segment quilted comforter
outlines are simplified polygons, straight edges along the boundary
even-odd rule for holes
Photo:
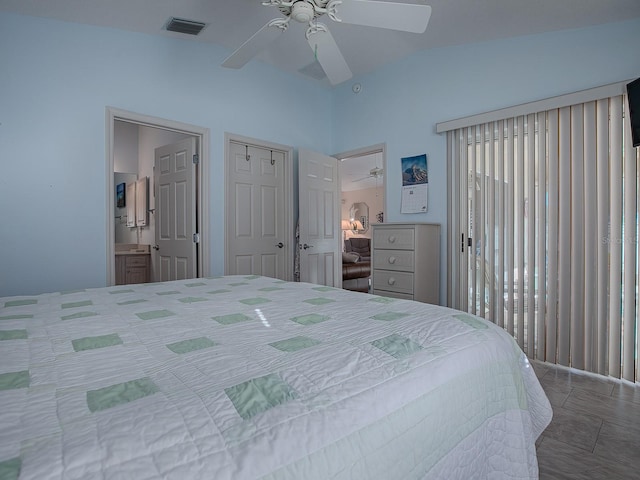
[[[537,478],[535,440],[551,420],[551,408],[525,356],[508,334],[486,320],[442,307],[302,283],[289,283],[263,277],[227,277],[114,287],[0,299],[0,478],[39,479],[271,479],[310,479]]]

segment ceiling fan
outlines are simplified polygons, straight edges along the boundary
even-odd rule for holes
[[[222,67],[241,68],[286,30],[291,20],[309,24],[305,35],[315,57],[333,86],[352,78],[352,73],[327,26],[316,19],[324,15],[336,22],[376,27],[422,34],[426,29],[431,13],[431,6],[424,5],[368,0],[262,0],[262,6],[276,6],[285,17],[277,17],[266,24],[245,42],[222,63]]]
[[[378,179],[376,178],[382,177],[384,172],[382,168],[377,167],[373,167],[369,172],[368,176],[353,180],[353,182],[357,182],[365,180],[369,178],[373,178]]]

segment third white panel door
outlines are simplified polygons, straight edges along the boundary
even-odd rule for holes
[[[342,287],[340,211],[340,188],[338,178],[338,159],[314,152],[300,149],[298,157],[299,169],[299,203],[300,219],[299,223],[300,237],[300,277],[301,281],[337,287]]]

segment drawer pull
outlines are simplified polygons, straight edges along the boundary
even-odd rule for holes
[[[395,264],[396,260],[396,257],[392,256],[388,258],[388,263],[391,264]]]
[[[390,277],[388,280],[388,284],[390,285],[394,285],[396,282],[396,281],[394,277]]]
[[[395,243],[396,239],[396,236],[394,235],[390,235],[388,238],[389,243]]]

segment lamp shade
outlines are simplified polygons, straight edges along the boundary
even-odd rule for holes
[[[352,228],[352,223],[347,220],[342,220],[341,223],[341,229],[344,230],[351,230]]]

